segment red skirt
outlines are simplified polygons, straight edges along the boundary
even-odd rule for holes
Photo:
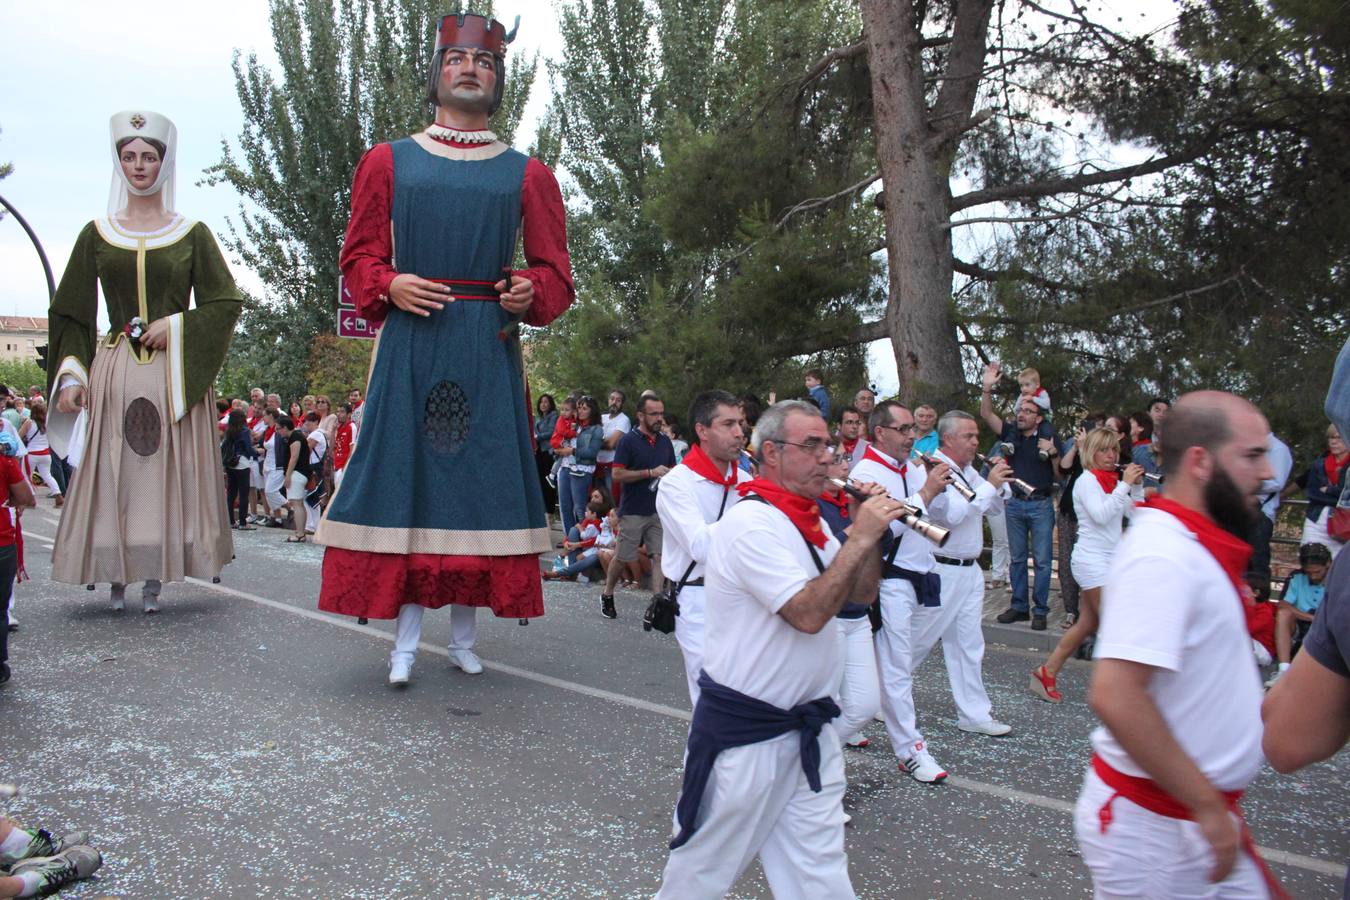
[[[395,619],[402,605],[411,603],[433,609],[452,604],[490,608],[496,616],[504,618],[531,618],[543,615],[542,577],[537,556],[532,554],[513,556],[461,556],[426,554],[387,554],[328,547],[324,556],[319,610],[356,617]]]

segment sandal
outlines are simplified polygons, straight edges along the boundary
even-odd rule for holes
[[[1049,675],[1043,664],[1031,674],[1030,689],[1033,694],[1044,700],[1054,703],[1062,702],[1063,697],[1057,689],[1055,676]]]
[[[285,538],[285,542],[290,543],[302,543],[307,542],[307,536],[293,536],[295,535]]]
[[[1061,622],[1060,627],[1065,630],[1072,628],[1078,620],[1078,615],[1074,613],[1067,613]]]

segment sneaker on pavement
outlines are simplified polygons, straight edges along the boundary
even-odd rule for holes
[[[1287,670],[1282,668],[1277,668],[1275,672],[1265,681],[1264,686],[1267,689],[1272,688]]]
[[[0,856],[0,866],[9,867],[23,860],[56,855],[74,846],[88,844],[90,834],[86,831],[76,831],[58,837],[45,829],[39,829],[34,833],[30,833],[30,843],[18,857]]]
[[[958,723],[958,729],[965,732],[996,737],[1006,736],[1012,731],[1011,725],[992,719],[986,722],[971,724]]]
[[[449,649],[448,655],[450,663],[469,675],[476,675],[483,673],[483,667],[481,662],[474,652],[470,650],[463,650]]]
[[[601,599],[602,603],[602,615],[607,618],[612,619],[617,619],[617,612],[615,607],[613,595],[602,595]]]
[[[40,877],[37,896],[47,896],[76,881],[90,877],[102,864],[101,854],[93,848],[86,845],[74,845],[55,855],[28,859],[14,865],[9,873],[12,877],[32,873]]]
[[[922,783],[939,783],[947,778],[948,773],[940,767],[926,750],[920,749],[911,756],[899,762],[900,770],[911,776],[916,781]]]
[[[1026,621],[1031,618],[1029,612],[1010,607],[996,617],[996,621],[1001,624],[1010,624],[1015,622]]]
[[[870,743],[869,739],[864,736],[856,736],[854,740],[847,741],[845,742],[846,746],[859,749],[868,747]]]
[[[1030,627],[1032,631],[1044,631],[1047,627],[1047,617],[1044,615],[1038,614],[1033,616]]]
[[[410,674],[413,663],[409,660],[391,660],[388,682],[391,686],[403,687],[407,686],[410,680]]]

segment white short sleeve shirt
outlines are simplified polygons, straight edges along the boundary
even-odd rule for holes
[[[705,582],[705,642],[704,669],[714,681],[783,709],[838,693],[843,669],[833,619],[816,635],[799,631],[777,613],[782,606],[819,574],[802,535],[784,514],[767,504],[747,498],[728,511],[712,529]],[[824,548],[816,551],[825,567],[839,551],[839,542],[830,534]]]
[[[1164,510],[1138,509],[1117,550],[1105,589],[1094,657],[1129,660],[1158,668],[1147,689],[1177,741],[1218,790],[1245,789],[1262,764],[1260,707],[1263,695],[1241,599],[1222,567],[1182,522]],[[1146,777],[1103,725],[1091,735],[1094,748],[1113,768],[1130,775]]]
[[[632,428],[630,419],[624,412],[612,415],[606,413],[602,414],[602,435],[607,441],[614,433],[628,433]],[[612,463],[615,457],[616,449],[601,449],[597,455],[597,463]]]

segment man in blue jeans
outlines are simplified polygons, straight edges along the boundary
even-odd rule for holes
[[[1006,456],[1015,476],[1036,490],[1028,498],[1015,494],[1004,506],[1010,554],[1011,606],[996,618],[1002,625],[1030,619],[1032,630],[1045,630],[1053,551],[1055,462],[1063,448],[1057,437],[1038,437],[1038,431],[1048,410],[1043,410],[1029,398],[1019,398],[1014,421],[1004,421],[993,411],[991,391],[1001,376],[1001,367],[997,362],[987,365],[982,376],[981,417],[1000,437],[1000,441],[1013,446]],[[1027,563],[1029,549],[1035,563],[1034,608],[1029,605]]]

